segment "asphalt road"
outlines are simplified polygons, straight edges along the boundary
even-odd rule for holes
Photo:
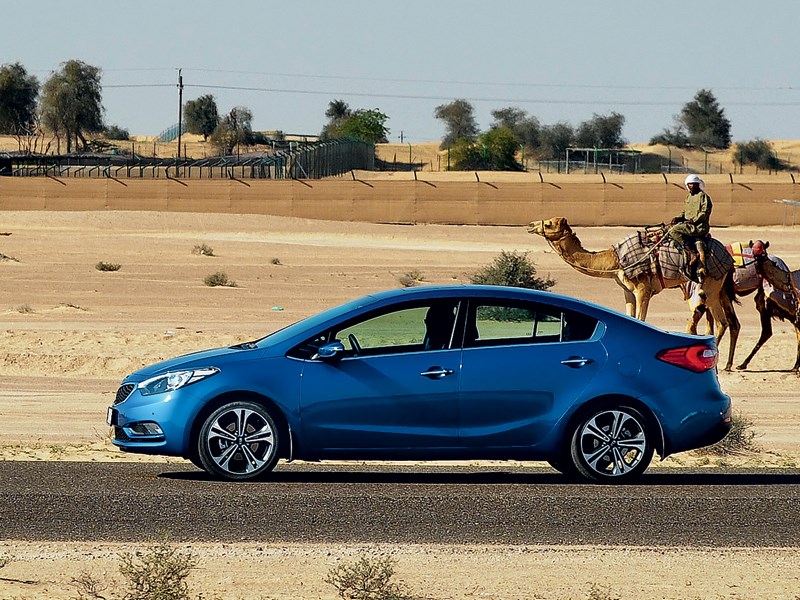
[[[217,482],[187,464],[44,462],[0,462],[0,539],[39,541],[139,541],[167,536],[172,541],[259,542],[370,542],[472,544],[576,544],[724,546],[795,546],[800,538],[800,470],[737,471],[705,470],[650,471],[637,485],[609,486],[573,483],[551,470],[496,467],[433,467],[369,465],[281,464],[268,480],[248,483]]]

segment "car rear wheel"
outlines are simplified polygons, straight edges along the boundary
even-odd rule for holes
[[[654,452],[654,446],[646,419],[637,409],[626,406],[595,409],[579,422],[573,433],[571,447],[572,460],[578,473],[586,478],[606,483],[625,483],[641,475],[648,468]]]
[[[548,464],[554,469],[565,476],[571,477],[575,477],[578,473],[570,455],[566,454],[555,458],[551,458],[547,460]]]
[[[218,477],[231,480],[245,480],[252,479],[272,470],[277,462],[278,458],[279,432],[275,422],[265,407],[257,403],[246,401],[236,401],[221,406],[208,416],[201,427],[198,439],[198,456],[203,468],[208,472]]]

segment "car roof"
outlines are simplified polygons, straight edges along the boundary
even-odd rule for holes
[[[372,308],[380,308],[397,302],[443,298],[493,298],[538,301],[584,313],[606,322],[617,320],[628,321],[639,327],[660,331],[660,329],[616,311],[584,300],[548,291],[505,286],[473,284],[444,284],[442,285],[424,285],[406,288],[398,288],[375,292],[352,300],[308,317],[262,339],[267,344],[280,343],[292,340],[312,329],[324,326],[351,313],[359,313]]]

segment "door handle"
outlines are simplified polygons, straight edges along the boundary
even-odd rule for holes
[[[454,370],[442,368],[443,367],[434,366],[425,371],[421,372],[420,375],[426,377],[433,379],[440,379],[446,376],[454,373]]]
[[[576,357],[572,357],[561,361],[561,364],[573,368],[579,368],[583,367],[588,364],[594,362],[592,358]]]

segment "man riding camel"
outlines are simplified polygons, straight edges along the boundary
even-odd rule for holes
[[[685,186],[689,193],[685,201],[683,212],[672,220],[669,232],[670,237],[683,247],[698,253],[699,265],[697,272],[698,277],[702,279],[706,273],[706,266],[705,247],[702,239],[708,235],[710,228],[710,218],[713,206],[711,199],[704,191],[704,182],[697,174],[691,174],[686,177]]]

